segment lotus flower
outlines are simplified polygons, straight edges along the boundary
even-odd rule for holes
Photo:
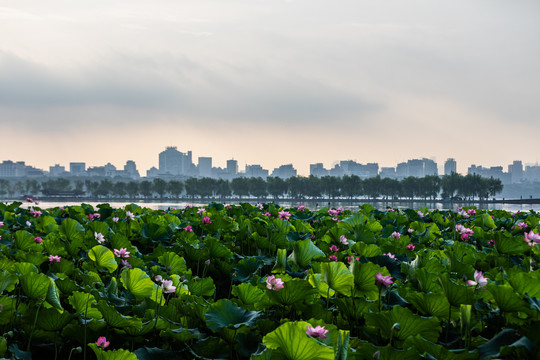
[[[291,215],[290,212],[286,211],[283,210],[283,211],[278,212],[278,215],[279,219],[285,220],[289,220]]]
[[[267,289],[278,291],[284,287],[284,282],[279,278],[275,278],[275,276],[273,275],[269,275],[266,281],[267,287]]]
[[[333,245],[329,247],[329,250],[332,252],[338,252],[339,250],[339,248],[335,245]]]
[[[198,214],[202,214],[206,211],[204,207],[200,207],[202,208],[198,208],[197,212]]]
[[[337,217],[339,215],[339,211],[336,209],[329,209],[328,211],[328,215],[332,217]]]
[[[383,276],[381,272],[377,272],[379,273],[375,275],[376,284],[379,285],[383,286],[388,287],[393,284],[392,277],[390,276]]]
[[[257,207],[261,210],[263,210],[264,207],[262,203],[257,203],[256,206]]]
[[[211,219],[209,218],[211,217],[205,216],[204,215],[201,221],[204,224],[208,224],[212,223]]]
[[[474,275],[474,277],[475,281],[471,280],[469,280],[468,279],[467,284],[471,286],[476,286],[483,287],[487,284],[488,280],[488,279],[484,277],[482,272],[480,271],[475,270]]]
[[[340,242],[344,245],[349,245],[348,239],[344,236],[346,235],[341,235],[340,238]]]
[[[390,235],[395,239],[399,239],[401,236],[401,234],[399,232],[395,231]]]
[[[161,287],[162,287],[164,293],[173,293],[176,291],[176,287],[174,286],[173,285],[173,281],[171,280],[163,280]]]
[[[50,263],[60,263],[61,259],[61,257],[57,255],[49,255],[48,258]]]
[[[415,246],[411,243],[406,246],[408,250],[413,251],[415,248]]]
[[[333,255],[329,256],[329,261],[332,261],[337,262],[338,260],[337,256]]]
[[[135,218],[134,214],[130,211],[127,211],[126,214],[126,219],[134,220]]]
[[[105,242],[105,240],[104,235],[100,233],[94,232],[94,235],[96,240],[99,244],[103,244],[101,243]]]
[[[41,237],[35,237],[34,240],[34,242],[38,244],[41,243],[43,242],[41,241],[43,241]]]
[[[184,231],[189,232],[193,232],[193,229],[191,225],[187,225],[184,229]]]
[[[532,230],[528,233],[526,232],[524,233],[525,237],[524,239],[531,247],[536,244],[540,244],[540,234],[536,233],[535,234]]]
[[[119,217],[115,216],[112,218],[112,220],[115,224],[116,223],[119,221]]]
[[[330,330],[325,329],[325,327],[323,326],[318,325],[314,328],[310,326],[307,327],[306,334],[312,337],[317,337],[322,339],[326,339],[326,333]]]
[[[127,248],[122,248],[118,249],[114,249],[114,254],[116,257],[125,258],[129,258],[130,251],[129,253],[127,250]]]
[[[297,210],[298,211],[303,211],[307,208],[303,205],[298,205]]]
[[[517,228],[518,226],[520,230],[526,229],[528,226],[528,224],[524,222],[519,222],[516,224]]]
[[[110,345],[110,343],[111,342],[107,341],[106,337],[105,337],[101,336],[103,337],[98,337],[98,340],[96,341],[96,345],[104,349]]]

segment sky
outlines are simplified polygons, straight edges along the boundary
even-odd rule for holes
[[[69,162],[85,161],[89,167],[111,163],[121,169],[127,160],[135,160],[141,173],[158,164],[158,153],[173,145],[183,152],[192,151],[194,158],[212,156],[214,166],[225,167],[227,159],[236,158],[242,171],[245,164],[260,164],[271,170],[279,165],[292,163],[301,175],[309,175],[309,164],[321,162],[328,168],[341,160],[355,160],[361,163],[378,162],[380,166],[393,166],[408,159],[425,157],[437,160],[440,170],[446,158],[456,158],[459,172],[465,172],[470,164],[505,167],[517,159],[529,164],[539,162],[540,103],[540,2],[536,0],[509,1],[505,0],[336,0],[90,0],[0,0],[0,160],[22,161],[45,170],[54,163],[69,167]]]

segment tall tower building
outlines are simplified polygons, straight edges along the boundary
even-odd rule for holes
[[[451,175],[452,172],[457,173],[457,164],[454,158],[448,158],[445,163],[444,166],[444,175]]]

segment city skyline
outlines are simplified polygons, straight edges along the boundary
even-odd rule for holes
[[[203,157],[212,156],[216,165],[234,157],[241,164],[259,164],[268,169],[291,162],[303,176],[309,173],[309,163],[323,162],[327,168],[340,159],[351,159],[361,163],[376,162],[386,167],[411,159],[434,156],[439,163],[452,156],[458,163],[458,172],[464,173],[468,165],[474,163],[490,167],[520,159],[526,164],[540,161],[534,142],[527,140],[539,133],[540,55],[540,2],[533,0],[510,2],[503,0],[413,0],[389,4],[373,0],[332,3],[321,0],[287,0],[247,2],[239,0],[186,2],[129,0],[111,2],[22,0],[0,5],[0,41],[0,159],[21,160],[45,169],[53,161],[64,164],[80,160],[94,167],[109,162],[118,166],[133,158],[142,170],[157,165],[155,155],[168,143]]]

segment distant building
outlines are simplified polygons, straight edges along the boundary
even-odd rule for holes
[[[286,165],[282,165],[279,167],[274,169],[271,176],[274,177],[278,177],[283,179],[287,179],[291,177],[296,177],[297,175],[297,170],[295,169],[294,168],[292,164],[288,164]]]
[[[395,179],[396,177],[396,169],[393,167],[382,167],[379,175],[380,175],[381,178],[388,178]]]
[[[396,178],[400,180],[401,180],[407,177],[408,175],[408,164],[404,162],[400,163],[398,163],[396,167]]]
[[[59,164],[55,164],[54,166],[50,166],[49,169],[49,175],[52,176],[56,177],[59,176],[63,176],[67,175],[67,173],[64,166],[60,166]]]
[[[445,163],[444,166],[444,175],[450,175],[453,173],[457,173],[457,164],[454,158],[448,158]]]
[[[508,172],[510,175],[512,184],[513,183],[518,183],[522,181],[524,176],[523,166],[522,161],[513,161],[513,164],[509,165],[508,166]]]
[[[237,160],[231,159],[232,160],[227,160],[226,165],[226,169],[227,173],[231,176],[236,176],[238,172],[238,164]]]
[[[324,168],[324,167],[323,163],[317,163],[315,164],[310,164],[310,175],[312,176],[319,177],[323,177],[328,175],[328,170]]]
[[[153,178],[158,177],[159,173],[159,170],[155,167],[151,167],[146,173],[146,177],[151,178]]]
[[[423,160],[422,158],[424,165],[424,176],[438,176],[438,166],[436,162],[435,161],[430,159],[424,158]]]
[[[490,178],[492,177],[496,179],[500,179],[503,184],[507,184],[511,183],[511,177],[509,173],[503,173],[503,166],[498,166],[487,168],[481,167],[483,166],[479,166],[472,164],[468,169],[468,174],[472,174],[472,175],[476,174],[486,178]]]
[[[128,160],[124,166],[124,176],[126,176],[135,179],[140,177],[140,175],[137,169],[136,164],[134,161],[130,160]]]
[[[192,161],[192,152],[183,153],[178,151],[176,147],[167,147],[165,151],[161,152],[159,155],[159,175],[171,175],[175,176],[182,175],[184,176],[193,175],[193,171],[195,167]]]
[[[264,179],[269,176],[268,175],[269,171],[265,169],[263,169],[261,165],[255,164],[253,165],[246,165],[245,168],[245,176],[248,177],[260,177]]]
[[[199,157],[198,160],[198,173],[200,177],[212,177],[212,158],[210,157]]]
[[[347,160],[345,161],[340,161],[339,166],[342,171],[342,175],[353,175],[357,176],[361,178],[369,178],[376,177],[378,174],[379,165],[376,163],[361,164],[351,160]]]
[[[44,174],[43,170],[35,168],[31,166],[27,165],[22,161],[14,162],[9,160],[7,161],[3,161],[0,165],[0,177],[15,177],[36,176],[40,176]]]
[[[70,175],[75,176],[81,176],[85,175],[86,169],[86,164],[83,162],[70,162]]]
[[[524,175],[524,179],[528,182],[532,183],[536,182],[540,182],[540,167],[537,163],[536,165],[527,165],[525,168]]]

